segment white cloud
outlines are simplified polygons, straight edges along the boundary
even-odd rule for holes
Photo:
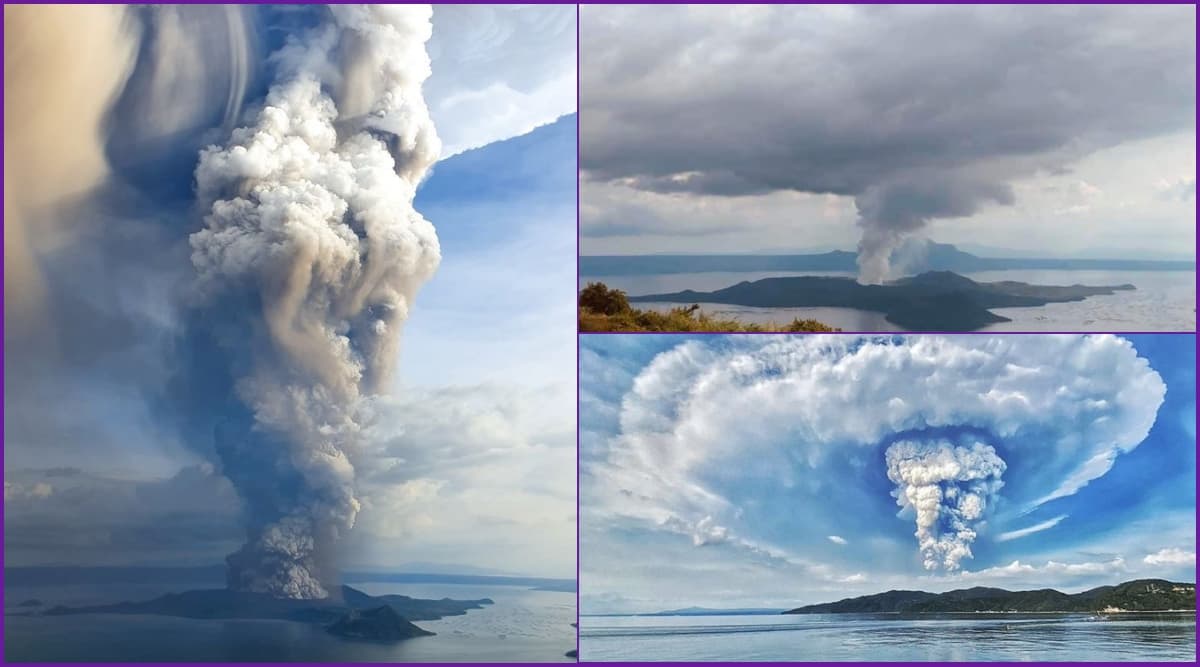
[[[401,388],[393,395],[373,398],[369,428],[364,431],[365,446],[356,462],[363,507],[346,551],[349,566],[395,566],[399,550],[407,560],[452,562],[541,576],[565,576],[576,570],[574,394],[561,387],[534,389],[500,385],[431,389]]]
[[[1156,552],[1145,556],[1143,562],[1150,565],[1194,565],[1196,556],[1195,552],[1182,550],[1177,548],[1164,548]]]
[[[1194,200],[1196,193],[1196,178],[1194,176],[1180,177],[1174,180],[1164,179],[1159,180],[1155,185],[1157,191],[1160,197],[1167,200],[1186,201]]]
[[[381,537],[404,538],[434,526],[436,522],[434,515],[439,498],[439,493],[445,485],[446,481],[424,478],[418,478],[397,484],[380,485],[368,490],[362,498],[362,513],[356,524],[356,529],[365,530]]]
[[[1004,482],[1005,501],[1027,506],[1070,494],[1108,471],[1118,456],[1137,447],[1153,425],[1166,388],[1161,379],[1124,339],[1108,336],[987,337],[970,336],[861,339],[843,336],[733,337],[712,341],[690,340],[658,355],[642,370],[620,402],[620,433],[608,441],[603,459],[587,466],[582,484],[585,511],[599,518],[618,518],[660,526],[669,516],[691,524],[708,518],[748,541],[757,538],[714,479],[733,485],[739,476],[756,488],[776,484],[781,491],[821,476],[809,472],[872,453],[881,457],[897,433],[914,442],[937,443],[946,429],[969,429],[996,457],[986,478],[967,475],[963,484]],[[963,545],[984,529],[991,501],[973,491],[951,498],[948,491],[926,517],[934,546],[942,536],[938,517],[958,516]],[[956,550],[937,561],[951,566],[968,553]]]
[[[571,5],[510,5],[437,5],[434,10],[434,33],[429,45],[433,73],[423,90],[443,144],[443,157],[526,133],[576,110],[576,52],[575,7]]]
[[[990,579],[1023,577],[1031,575],[1098,575],[1112,573],[1121,573],[1129,571],[1124,558],[1118,556],[1106,561],[1094,562],[1064,563],[1051,560],[1039,566],[1015,560],[1006,566],[999,566],[977,571],[964,571],[961,576],[965,579]]]
[[[691,526],[691,544],[700,547],[708,545],[717,545],[730,539],[730,530],[723,525],[719,525],[714,522],[712,517],[705,517]]]
[[[826,538],[832,542],[839,545],[844,545],[849,544],[847,540],[839,536],[835,535],[830,535]]]
[[[1024,528],[1001,533],[995,536],[995,541],[1002,542],[1013,540],[1043,531],[1055,527],[1063,520],[1067,518],[1067,515],[1060,515],[1043,522]]]
[[[36,500],[48,498],[52,495],[54,490],[52,485],[44,482],[39,482],[24,484],[6,481],[4,483],[4,500],[7,502],[19,500]]]

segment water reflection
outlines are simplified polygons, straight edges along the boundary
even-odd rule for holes
[[[750,660],[911,661],[1142,660],[1195,660],[1195,617],[1190,614],[1117,614],[1107,618],[1081,614],[954,614],[914,616],[890,615],[845,615],[678,617],[584,617],[581,635],[581,655],[584,660]]]

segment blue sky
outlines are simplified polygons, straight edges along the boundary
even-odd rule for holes
[[[1193,336],[1160,335],[1125,337],[962,336],[943,339],[916,337],[846,343],[844,338],[795,337],[788,342],[761,337],[587,336],[581,344],[581,602],[583,613],[641,611],[688,606],[782,606],[901,588],[944,590],[977,584],[1016,588],[1050,586],[1071,591],[1150,575],[1193,581],[1195,541],[1195,393]],[[918,544],[922,483],[942,489],[928,552]],[[972,494],[986,507],[977,514],[965,509]],[[905,508],[896,501],[908,492],[917,500]],[[959,511],[969,532],[953,525]],[[948,476],[944,464],[952,455],[956,463]]]
[[[421,384],[460,381],[503,380],[535,385],[565,380],[563,369],[574,367],[575,242],[575,117],[574,113],[529,134],[456,156],[435,165],[432,175],[417,193],[416,206],[427,218],[436,222],[444,258],[437,274],[423,287],[414,316],[405,331],[404,381]],[[472,351],[467,357],[459,354],[464,348]]]

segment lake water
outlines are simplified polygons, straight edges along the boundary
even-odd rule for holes
[[[580,659],[584,661],[1107,661],[1194,661],[1196,653],[1196,626],[1194,614],[1145,614],[1114,614],[1101,621],[1085,614],[944,614],[910,617],[882,614],[668,617],[607,616],[581,618]]]
[[[143,616],[104,614],[50,617],[11,615],[20,601],[35,598],[49,606],[91,604],[148,599],[166,593],[200,587],[193,582],[176,586],[5,586],[5,662],[47,661],[58,662],[201,661],[220,662],[454,662],[458,661],[573,662],[564,653],[575,648],[576,594],[530,590],[511,586],[369,583],[353,585],[369,594],[401,594],[424,598],[493,599],[496,604],[458,616],[418,622],[418,626],[438,634],[394,643],[345,640],[328,634],[319,625],[267,620],[200,620],[147,615]]]
[[[1013,320],[988,326],[983,331],[1095,331],[1118,332],[1145,331],[1195,331],[1196,277],[1193,271],[988,271],[965,274],[980,283],[1009,280],[1048,285],[1103,285],[1134,284],[1137,290],[1090,298],[1077,302],[1048,304],[1040,307],[992,309],[994,313]],[[580,276],[580,287],[596,280],[633,296],[686,290],[710,291],[730,286],[742,281],[752,281],[773,277],[812,275],[854,277],[850,272],[715,272],[616,276]],[[846,331],[873,332],[904,331],[899,327],[885,320],[883,314],[846,308],[767,308],[701,303],[702,310],[718,317],[735,318],[748,323],[785,325],[795,318],[814,319]],[[664,311],[682,304],[649,302],[637,304],[641,308]]]

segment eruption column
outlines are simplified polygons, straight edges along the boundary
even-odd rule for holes
[[[977,442],[961,445],[946,440],[924,441],[904,440],[891,445],[885,453],[888,478],[898,486],[894,494],[900,507],[915,513],[917,539],[926,569],[958,569],[963,558],[972,558],[971,545],[977,537],[976,527],[998,495],[1003,483],[1000,478],[1007,467],[992,446]]]
[[[251,418],[219,426],[216,446],[224,469],[244,500],[249,520],[247,544],[228,558],[230,588],[293,598],[327,598],[335,574],[333,545],[353,525],[360,506],[355,496],[355,456],[361,398],[382,389],[395,362],[399,331],[419,287],[435,272],[441,256],[434,227],[412,208],[416,187],[441,150],[420,89],[431,70],[425,44],[431,35],[431,9],[426,6],[334,6],[327,10],[326,20],[273,55],[277,78],[251,125],[234,130],[226,145],[203,150],[196,173],[199,205],[205,213],[204,228],[190,237],[199,293],[233,369],[235,393]]]

